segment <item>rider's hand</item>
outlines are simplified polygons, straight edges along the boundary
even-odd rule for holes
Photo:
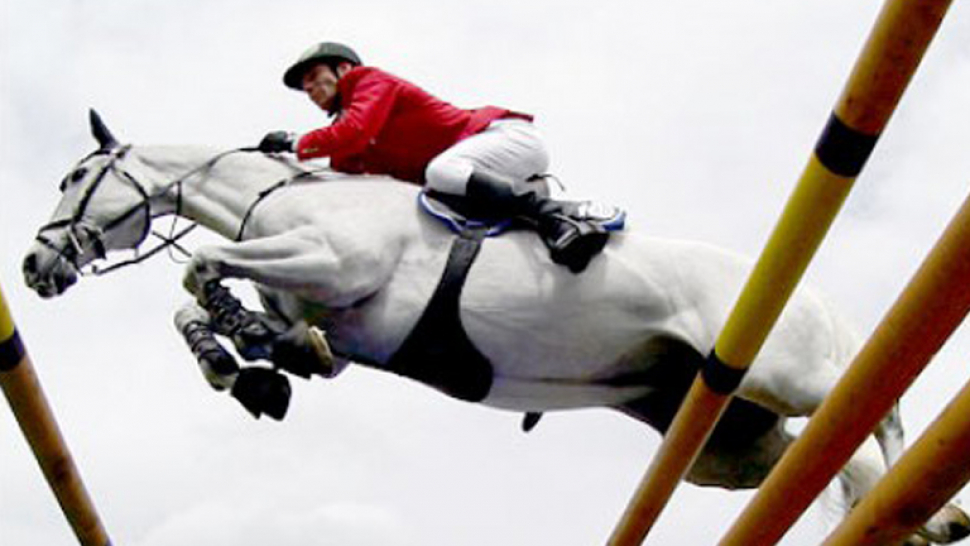
[[[296,136],[294,133],[283,131],[274,131],[267,134],[261,141],[258,146],[258,150],[265,153],[295,152]]]

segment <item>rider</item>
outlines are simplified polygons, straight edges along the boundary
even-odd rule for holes
[[[425,186],[433,192],[460,198],[478,217],[495,218],[521,217],[534,226],[550,251],[552,260],[578,274],[605,245],[610,234],[604,226],[622,222],[622,211],[592,207],[589,202],[571,202],[549,199],[546,185],[539,182],[549,163],[546,147],[528,115],[492,106],[471,110],[460,109],[431,95],[411,83],[376,68],[363,65],[355,51],[341,43],[323,42],[308,48],[284,74],[285,86],[306,92],[312,102],[335,119],[331,125],[301,135],[279,130],[265,135],[258,148],[265,153],[295,152],[300,160],[329,156],[332,169],[348,173],[384,174]]]

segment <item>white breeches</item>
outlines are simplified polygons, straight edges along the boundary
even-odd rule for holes
[[[464,195],[468,180],[474,169],[482,169],[507,178],[517,186],[525,183],[529,177],[547,172],[549,164],[549,156],[542,138],[537,128],[530,121],[519,119],[501,119],[491,123],[486,130],[463,140],[443,152],[428,164],[425,174],[428,188],[454,195]]]

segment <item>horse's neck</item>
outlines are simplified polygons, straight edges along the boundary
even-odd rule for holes
[[[152,172],[150,177],[157,193],[167,188],[160,198],[158,205],[162,212],[178,212],[181,216],[199,223],[228,238],[235,237],[248,210],[266,188],[299,172],[299,168],[291,163],[254,153],[240,152],[225,153],[209,148],[188,146],[168,147],[141,147],[136,150],[138,159]],[[180,187],[172,183],[184,178]]]

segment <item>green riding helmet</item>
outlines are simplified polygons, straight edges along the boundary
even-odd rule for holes
[[[285,72],[283,80],[286,86],[296,90],[302,91],[302,80],[305,72],[318,63],[334,60],[345,61],[357,66],[362,64],[361,59],[354,50],[343,44],[331,42],[322,42],[311,47],[302,53],[296,62]]]

